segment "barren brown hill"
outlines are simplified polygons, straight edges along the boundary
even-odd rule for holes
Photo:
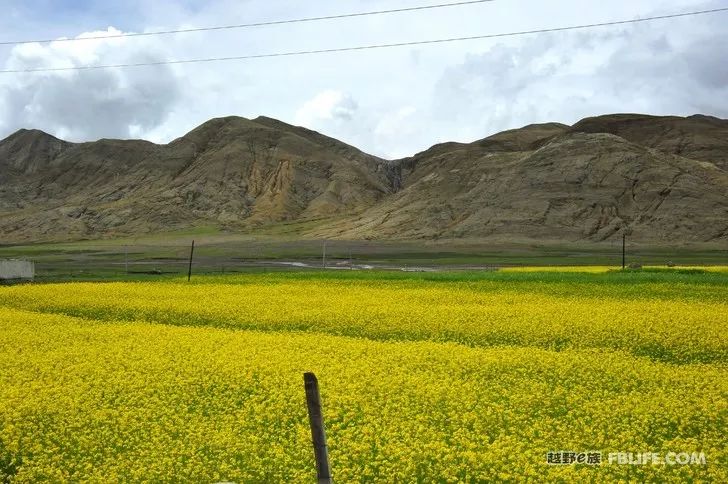
[[[728,171],[728,120],[702,115],[695,115],[687,117],[669,116],[660,117],[636,114],[616,114],[583,119],[572,127],[572,131],[591,133],[610,133],[624,138],[631,142],[688,158],[711,162]]]
[[[318,133],[264,117],[251,120],[235,117],[213,119],[165,146],[142,141],[103,140],[89,143],[67,143],[39,131],[21,130],[0,142],[0,242],[61,240],[143,234],[206,225],[218,226],[221,230],[249,232],[287,222],[301,222],[298,236],[368,239],[463,238],[545,241],[600,241],[620,236],[622,229],[632,233],[632,240],[657,243],[728,241],[728,121],[705,116],[665,117],[625,114],[588,118],[570,126],[556,123],[540,124],[503,132],[472,143],[443,143],[407,159],[386,161]]]
[[[392,191],[386,162],[321,134],[262,117],[254,120],[231,117],[212,120],[167,145],[157,145],[144,141],[106,140],[77,144],[63,142],[39,131],[21,130],[0,143],[0,227],[4,240],[58,240],[155,232],[185,228],[193,225],[212,224],[234,231],[287,220],[327,217],[357,212],[373,205]]]

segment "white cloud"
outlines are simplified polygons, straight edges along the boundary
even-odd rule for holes
[[[105,137],[125,137],[143,136],[166,120],[170,109],[180,98],[179,80],[170,67],[162,66],[146,69],[101,69],[19,74],[4,79],[0,87],[0,118],[7,131],[26,126],[41,129],[73,141],[80,141]],[[76,42],[52,42],[48,44],[25,44],[14,47],[5,65],[12,69],[62,68],[88,65],[156,61],[167,57],[155,40],[134,44],[120,38]],[[107,30],[84,33],[79,38],[94,36],[119,34],[118,30],[111,28]]]
[[[451,139],[470,140],[494,132],[536,122],[556,121],[572,123],[584,117],[615,112],[636,112],[685,115],[700,113],[728,117],[728,71],[725,47],[728,43],[728,37],[719,21],[704,21],[698,29],[674,29],[668,35],[662,25],[642,25],[590,32],[568,33],[524,39],[516,44],[508,43],[498,44],[482,54],[467,56],[464,62],[449,67],[440,78],[433,98],[432,117],[444,122],[443,131],[449,131]]]
[[[311,99],[307,101],[296,111],[295,118],[295,123],[309,127],[314,127],[322,122],[334,121],[341,122],[352,121],[358,108],[357,104],[351,96],[335,90],[327,90],[319,93]]]
[[[408,150],[403,149],[401,140],[406,139],[410,140],[415,139],[418,135],[420,128],[417,116],[417,109],[413,106],[404,106],[381,115],[375,125],[373,130],[374,142],[384,152],[383,155],[392,158],[400,158],[413,154]]]

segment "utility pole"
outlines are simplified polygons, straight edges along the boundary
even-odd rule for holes
[[[188,282],[190,281],[191,277],[192,268],[192,264],[194,249],[194,241],[193,239],[191,246],[188,269]]]
[[[125,273],[127,274],[129,273],[128,260],[128,246],[126,245],[124,246],[125,250]]]
[[[326,268],[326,241],[324,238],[323,242],[322,259],[322,267],[325,268]]]
[[[625,268],[626,254],[625,250],[626,246],[626,235],[627,234],[623,233],[622,238],[622,269],[624,270]]]

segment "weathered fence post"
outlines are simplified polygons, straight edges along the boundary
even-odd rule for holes
[[[191,245],[191,249],[190,253],[188,271],[188,282],[189,282],[191,278],[192,264],[194,248],[194,240],[193,240]]]
[[[306,398],[316,464],[318,484],[332,484],[332,480],[329,463],[327,445],[321,405],[321,402],[317,378],[313,373],[308,372],[304,374]]]
[[[626,235],[626,234],[623,233],[622,240],[622,268],[624,271],[625,267],[626,255],[625,253]]]

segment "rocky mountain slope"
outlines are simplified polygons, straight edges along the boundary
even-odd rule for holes
[[[197,224],[209,224],[238,229],[288,220],[326,217],[355,212],[375,204],[392,191],[388,163],[328,137],[267,118],[248,119],[232,117],[212,120],[167,145],[156,145],[145,141],[107,140],[76,144],[64,142],[42,132],[21,130],[0,143],[0,228],[4,239],[65,239],[145,233],[185,228]]]
[[[584,119],[572,126],[555,123],[525,126],[470,143],[444,143],[404,160],[386,161],[321,134],[262,116],[253,120],[235,117],[213,119],[165,146],[134,140],[103,140],[87,143],[68,143],[39,131],[21,130],[0,142],[0,243],[106,237],[166,231],[207,224],[233,231],[252,231],[289,221],[302,221],[300,237],[415,239],[420,238],[482,238],[510,240],[599,241],[617,237],[626,229],[634,240],[658,243],[728,241],[728,121],[706,116],[671,117],[619,114]]]

